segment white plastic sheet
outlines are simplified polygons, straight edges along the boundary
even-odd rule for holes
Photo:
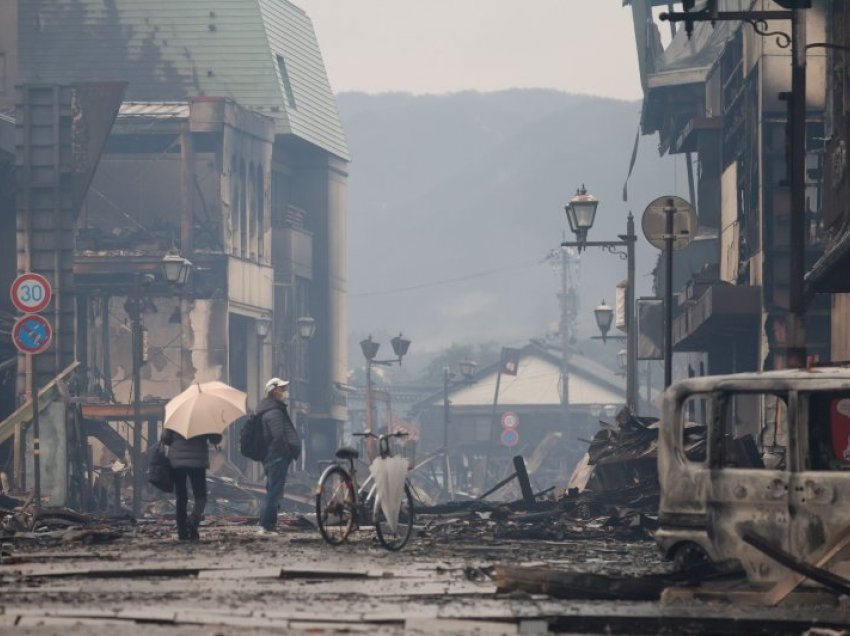
[[[375,482],[375,496],[374,512],[377,516],[379,505],[393,533],[397,531],[399,511],[403,494],[406,475],[408,471],[408,460],[403,457],[396,457],[382,458],[378,457],[370,464],[370,472]]]

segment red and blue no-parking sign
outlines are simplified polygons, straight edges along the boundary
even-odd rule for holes
[[[500,441],[502,445],[508,447],[512,447],[516,445],[519,441],[519,434],[516,429],[507,428],[503,430],[503,431],[500,437]]]
[[[38,354],[46,350],[50,345],[52,338],[52,329],[48,320],[41,316],[36,314],[27,314],[17,319],[12,330],[12,338],[13,342],[19,351],[26,354]]]

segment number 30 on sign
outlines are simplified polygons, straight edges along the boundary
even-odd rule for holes
[[[26,273],[17,277],[11,288],[11,300],[16,309],[23,313],[38,313],[49,305],[52,294],[50,284],[44,276],[34,273]]]

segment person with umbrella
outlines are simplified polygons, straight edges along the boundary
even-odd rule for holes
[[[262,414],[262,422],[268,442],[268,451],[263,462],[266,475],[266,496],[260,512],[258,535],[274,535],[277,522],[278,503],[284,492],[286,478],[291,462],[299,456],[301,451],[301,441],[288,413],[286,402],[288,398],[288,389],[289,381],[274,377],[265,384],[266,396],[257,407],[257,412]]]
[[[222,434],[204,434],[187,439],[175,431],[168,429],[163,433],[162,444],[169,447],[168,456],[173,472],[176,503],[176,521],[179,540],[199,540],[199,527],[207,501],[206,471],[209,467],[209,443],[218,446],[222,440]],[[187,478],[191,484],[193,497],[193,507],[191,516],[187,518],[188,500]]]
[[[222,433],[227,426],[246,412],[245,404],[246,394],[221,382],[210,382],[191,386],[166,404],[162,443],[169,447],[168,456],[174,475],[176,502],[176,520],[179,540],[199,540],[198,529],[207,500],[206,471],[209,467],[209,444],[218,445],[222,440]],[[188,500],[187,480],[191,483],[194,503],[191,516],[187,516]]]

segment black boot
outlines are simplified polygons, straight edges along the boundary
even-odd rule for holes
[[[192,541],[199,541],[200,538],[199,533],[199,519],[193,517],[189,519],[188,524],[187,530],[188,534],[188,539]]]
[[[191,535],[190,526],[184,525],[179,523],[177,527],[178,531],[178,540],[183,541],[187,541],[191,539]]]

